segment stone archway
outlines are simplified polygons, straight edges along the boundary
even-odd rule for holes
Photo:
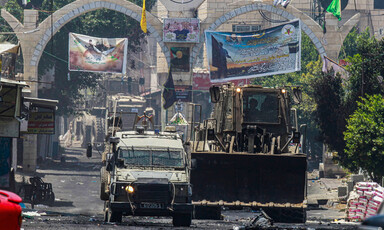
[[[118,11],[140,22],[142,8],[126,0],[88,1],[80,0],[76,0],[53,13],[52,15],[45,19],[42,23],[38,24],[38,11],[34,10],[24,10],[24,22],[23,24],[4,9],[1,10],[1,15],[12,28],[17,36],[21,46],[24,62],[24,79],[27,80],[31,90],[30,96],[34,97],[38,97],[38,63],[47,44],[56,32],[68,22],[77,17],[88,12],[103,8]],[[37,135],[25,135],[24,140],[24,149],[30,149],[23,154],[23,166],[26,171],[35,171],[36,167],[37,149]],[[146,12],[147,20],[147,29],[155,38],[165,55],[168,62],[170,61],[170,56],[169,51],[163,42],[161,34],[162,28],[162,22],[149,12]]]
[[[289,5],[286,10],[279,8],[274,7],[271,5],[260,3],[255,3],[247,5],[232,9],[224,13],[211,23],[209,17],[201,23],[205,23],[205,29],[212,30],[216,30],[217,28],[231,19],[237,16],[251,12],[261,10],[270,12],[278,15],[286,19],[291,20],[297,18],[301,19],[302,25],[302,30],[307,34],[314,44],[318,51],[321,57],[326,56],[326,50],[322,43],[320,42],[319,37],[324,33],[320,25],[307,15],[296,8]],[[203,42],[193,47],[192,53],[191,64],[195,63],[198,54],[203,45]],[[202,33],[200,37],[200,41],[204,41],[206,36]]]
[[[88,12],[103,8],[113,10],[124,14],[140,22],[142,8],[126,0],[118,0],[98,1],[92,2],[81,0],[77,0],[56,11],[39,24],[37,24],[38,12],[35,10],[24,10],[24,25],[20,22],[8,12],[2,8],[1,15],[13,29],[19,39],[23,53],[24,63],[24,74],[27,79],[35,81],[37,80],[37,67],[42,54],[48,42],[58,30],[73,19]],[[146,11],[147,23],[147,28],[153,37],[154,36],[165,56],[168,64],[170,60],[169,50],[162,40],[162,23],[157,17]],[[37,97],[37,87],[34,87],[32,83],[32,95]]]
[[[55,19],[53,25],[53,33],[55,34],[60,28],[73,19],[79,16],[88,12],[103,8],[117,11],[129,16],[139,22],[140,22],[141,18],[141,12],[142,8],[128,1],[123,0],[103,1],[99,1],[88,3],[83,3],[86,1],[79,0],[69,4],[54,13],[52,16]],[[52,37],[51,32],[51,28],[50,17],[47,17],[39,26],[45,29],[43,36],[38,43],[34,51],[30,64],[33,65],[40,59],[43,50],[50,39]],[[162,22],[154,16],[151,13],[147,12],[147,27],[152,36],[154,36],[158,42],[163,52],[167,54],[169,53],[167,48],[162,41]],[[82,3],[80,6],[79,3]]]

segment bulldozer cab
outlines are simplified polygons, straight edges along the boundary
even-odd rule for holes
[[[230,151],[241,152],[246,151],[250,153],[287,153],[291,139],[298,130],[296,110],[291,110],[291,101],[289,93],[285,88],[264,88],[260,86],[248,85],[240,87],[229,84],[219,87],[215,86],[210,90],[212,102],[215,102],[212,118],[205,127],[210,127],[216,136],[216,141],[219,142],[219,147],[223,151]]]
[[[258,90],[247,89],[243,91],[242,99],[243,113],[244,114],[243,119],[243,123],[250,124],[264,123],[273,124],[279,124],[280,122],[279,96],[276,92],[265,92]]]

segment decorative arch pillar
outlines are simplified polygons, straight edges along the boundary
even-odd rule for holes
[[[17,19],[4,9],[1,10],[1,15],[12,28],[19,40],[23,56],[24,66],[24,79],[28,80],[30,87],[32,97],[38,97],[38,65],[43,52],[49,41],[58,30],[73,19],[88,12],[103,8],[118,11],[140,22],[142,8],[128,1],[124,0],[91,1],[77,0],[56,11],[51,15],[45,19],[42,23],[38,24],[38,11],[34,10],[24,10],[24,24],[18,21]],[[25,135],[24,142],[24,148],[29,150],[23,152],[23,167],[25,171],[35,172],[36,168],[37,152],[37,135]],[[147,20],[147,29],[159,44],[166,58],[168,64],[170,61],[170,57],[169,50],[162,40],[162,22],[149,12],[146,12]]]
[[[356,14],[346,22],[343,26],[339,27],[337,18],[330,13],[326,13],[326,32],[323,36],[323,40],[324,46],[326,50],[327,56],[328,57],[333,60],[338,60],[339,54],[344,41],[346,37],[353,28],[359,22],[361,18],[361,14],[359,13]]]
[[[38,15],[38,11],[34,10],[24,10],[24,25],[20,22],[12,15],[4,9],[1,10],[1,15],[7,22],[11,27],[19,40],[23,56],[24,64],[23,69],[24,67],[24,79],[32,81],[27,83],[30,85],[31,91],[31,97],[37,97],[37,82],[36,84],[38,69],[37,71],[37,66],[31,66],[29,65],[33,52],[33,50],[36,44],[34,41],[36,37],[36,32],[38,31],[37,24]]]
[[[34,33],[37,31],[37,26],[38,12],[35,10],[24,10],[24,25],[20,23],[17,19],[4,9],[1,10],[1,15],[7,22],[11,27],[15,33],[20,43],[21,48],[23,56],[24,66],[24,79],[27,80],[31,90],[30,97],[38,97],[38,82],[37,84],[38,77],[38,72],[37,65],[33,66],[29,65],[32,55],[33,49],[35,45],[34,39],[35,37]],[[37,135],[24,135],[23,144],[23,148],[27,150],[23,152],[23,170],[26,172],[36,172],[37,150]]]
[[[122,0],[117,0],[99,1],[93,2],[81,0],[77,0],[56,11],[42,22],[38,25],[38,11],[34,10],[24,10],[24,25],[3,8],[1,11],[1,15],[13,29],[19,39],[23,54],[24,64],[24,73],[25,79],[31,80],[31,84],[32,91],[31,96],[37,97],[37,83],[33,83],[38,79],[38,63],[46,46],[52,37],[66,24],[75,18],[89,12],[104,8],[116,11],[124,14],[140,22],[142,8],[128,1]],[[147,29],[156,40],[164,53],[168,65],[170,62],[170,55],[169,50],[162,40],[162,23],[157,17],[146,11],[147,23]]]

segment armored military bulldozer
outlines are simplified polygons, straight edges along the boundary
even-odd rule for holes
[[[192,201],[195,206],[195,218],[206,216],[215,218],[220,216],[220,207],[225,206],[237,208],[246,207],[254,209],[262,209],[277,222],[306,222],[306,155],[302,151],[305,138],[299,131],[304,129],[305,125],[298,126],[296,111],[291,106],[292,101],[298,101],[301,96],[300,90],[296,88],[275,89],[258,86],[246,86],[238,87],[231,84],[227,84],[220,86],[214,86],[210,88],[211,100],[215,105],[210,119],[206,120],[195,128],[195,138],[191,143],[191,156],[193,168],[191,174],[191,183],[193,187]]]

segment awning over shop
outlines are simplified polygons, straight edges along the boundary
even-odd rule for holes
[[[0,79],[0,85],[16,86],[17,85],[23,87],[29,87],[29,86],[26,82],[22,81],[18,81],[5,78],[1,78],[3,79]]]
[[[25,82],[21,82],[13,80],[1,78],[0,83],[0,137],[19,137],[19,120],[21,116],[21,92],[23,88],[29,86]]]
[[[54,110],[58,109],[56,107],[59,101],[57,100],[46,99],[38,98],[28,97],[24,97],[24,102],[30,102],[32,107],[44,108]]]
[[[58,100],[45,99],[41,98],[24,97],[23,101],[25,105],[29,107],[29,114],[27,122],[23,122],[21,125],[21,132],[28,134],[46,134],[51,135],[55,133],[55,112],[57,108]]]
[[[0,54],[7,52],[8,53],[18,53],[19,45],[17,45],[9,43],[0,43]]]
[[[15,72],[16,60],[20,46],[18,45],[13,44],[9,43],[0,43],[0,78],[14,78],[15,76]]]

